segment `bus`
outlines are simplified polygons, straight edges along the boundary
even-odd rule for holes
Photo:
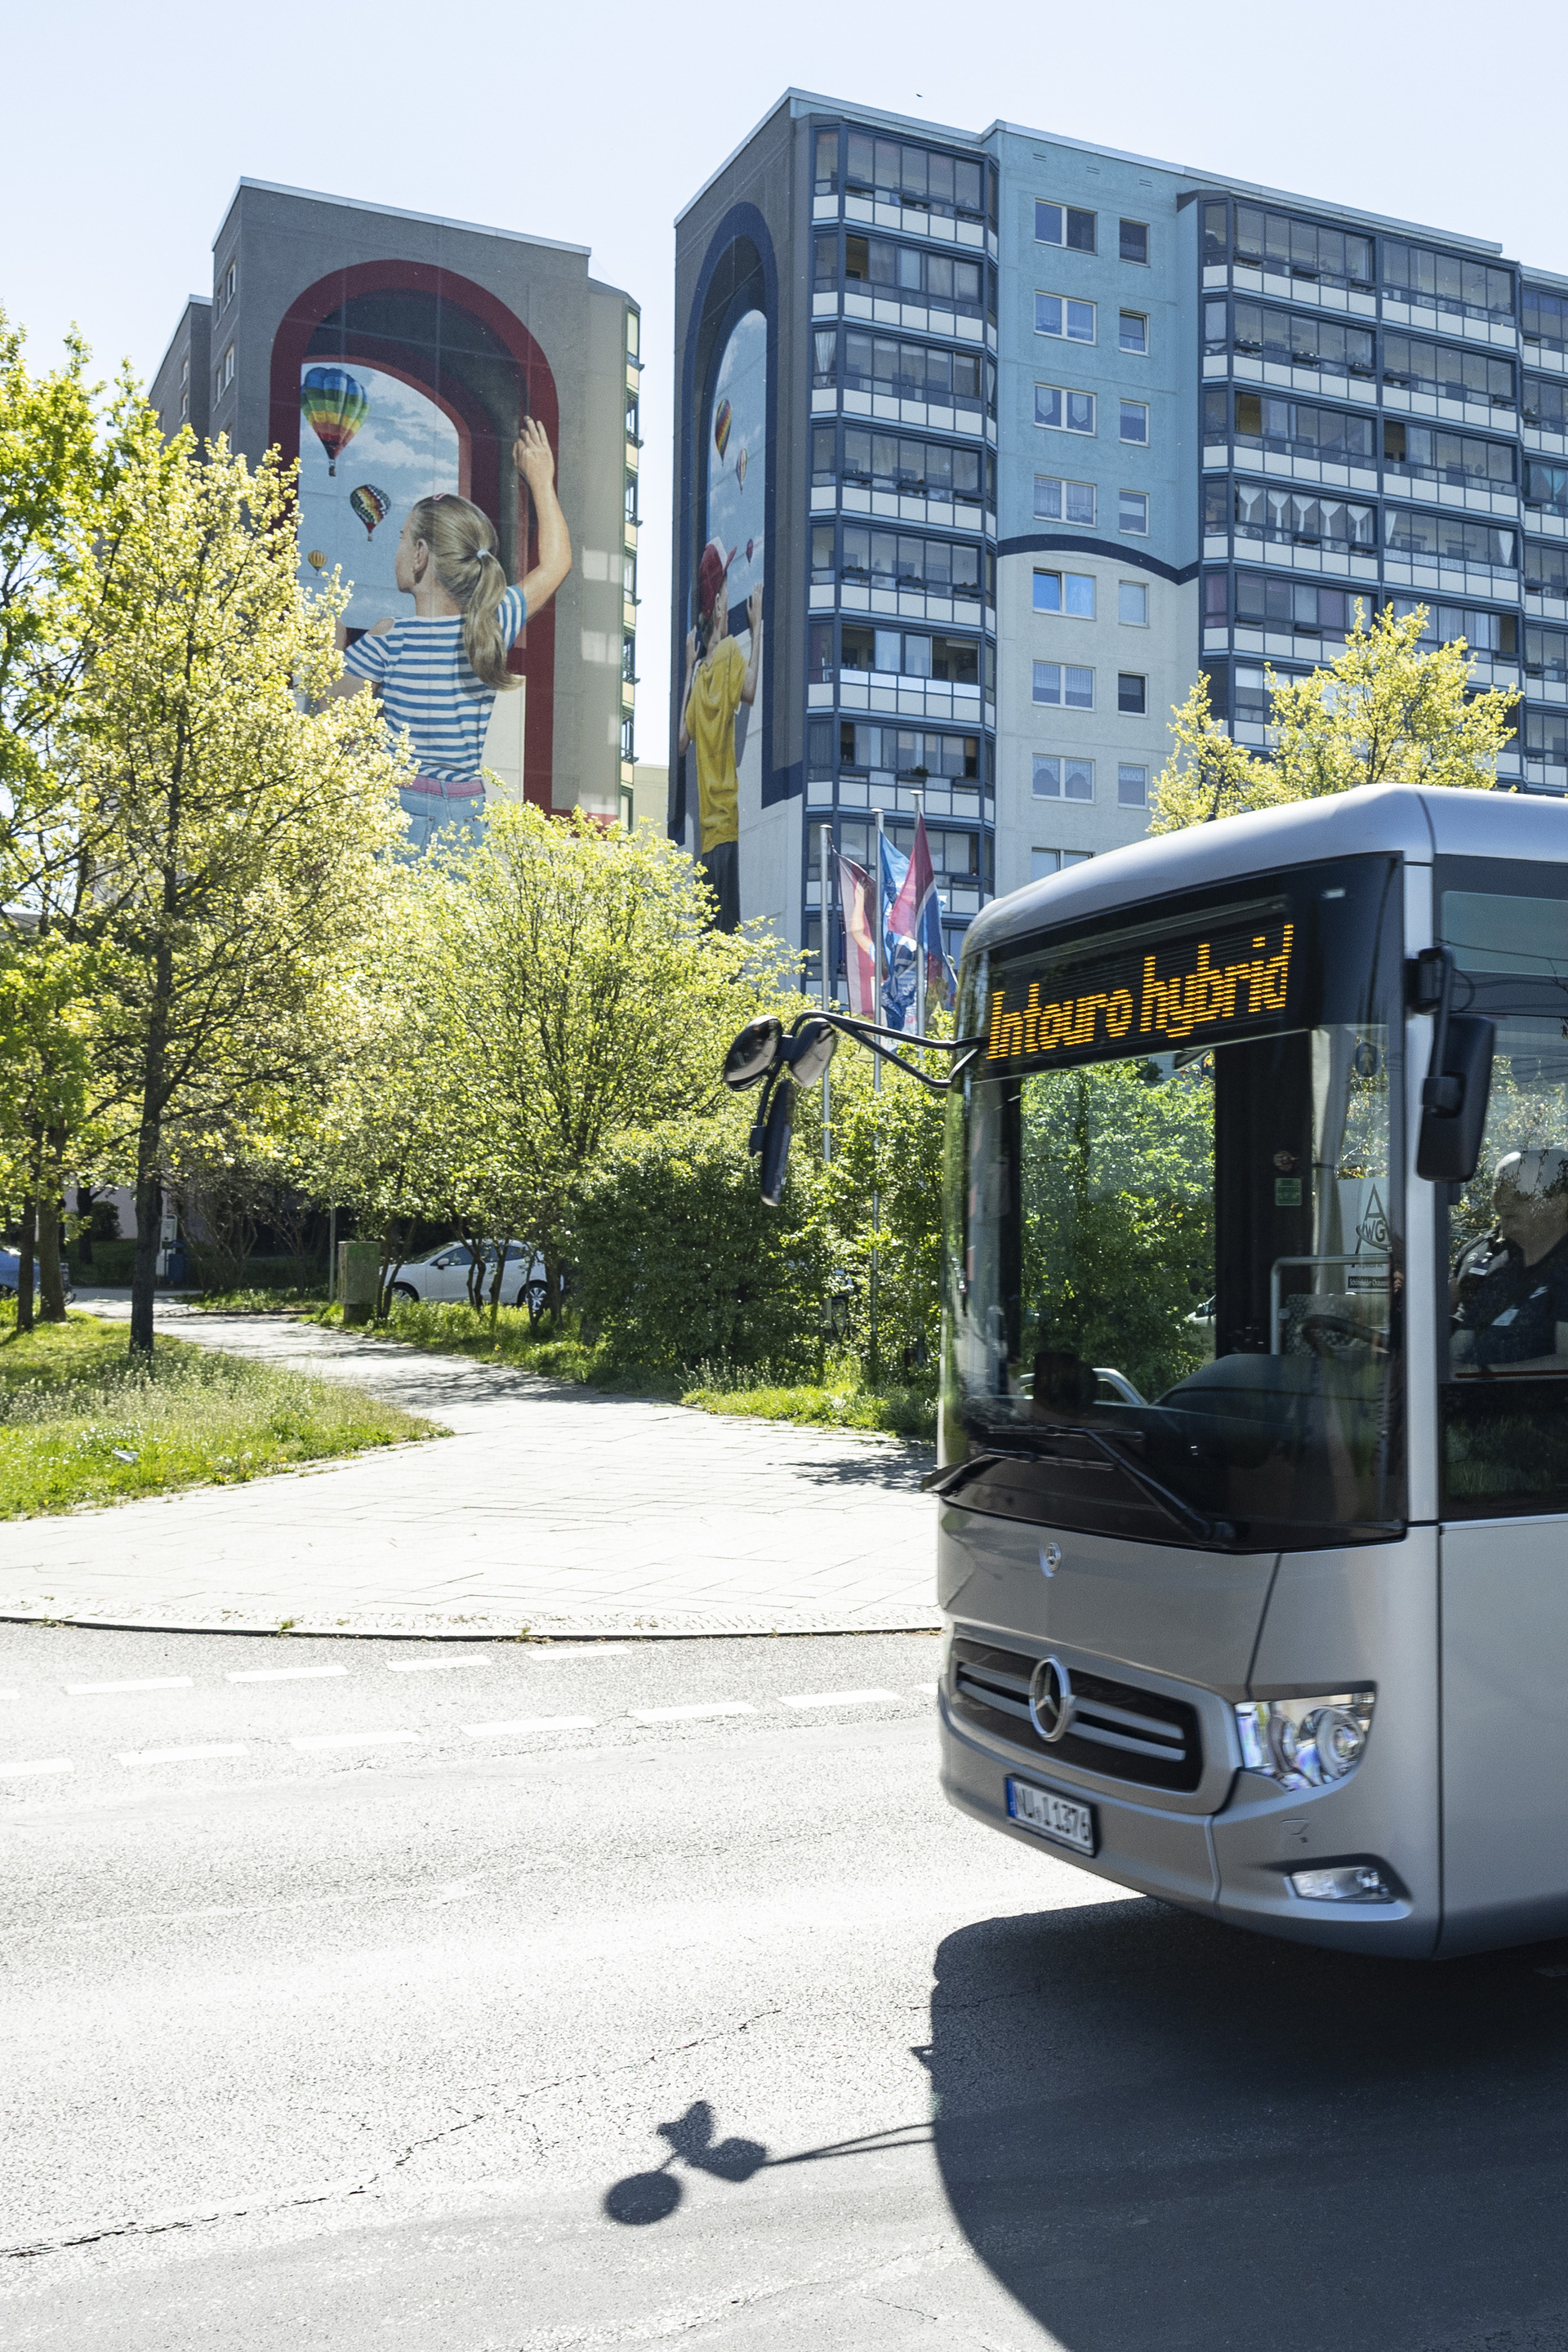
[[[1280,1937],[1360,1951],[1436,1958],[1568,1932],[1568,1807],[1554,1759],[1568,1668],[1568,811],[1521,794],[1375,787],[1142,841],[993,903],[970,928],[962,960],[958,1026],[971,1045],[948,1102],[937,1569],[944,1633],[938,1706],[945,1793],[973,1819],[1121,1886]]]
[[[883,1028],[827,1011],[753,1023],[730,1051],[727,1083],[766,1086],[753,1136],[765,1200],[782,1197],[795,1086],[820,1077],[842,1032],[948,1093],[943,1191],[945,1287],[937,1470],[941,1779],[950,1801],[974,1820],[1108,1881],[1239,1926],[1321,1946],[1432,1958],[1568,1933],[1568,1800],[1558,1781],[1568,1722],[1568,810],[1518,793],[1372,787],[1142,841],[993,902],[968,930],[943,1076]]]

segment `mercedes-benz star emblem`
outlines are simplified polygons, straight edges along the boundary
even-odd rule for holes
[[[1039,1562],[1042,1572],[1047,1579],[1052,1578],[1061,1564],[1062,1553],[1059,1545],[1053,1540],[1041,1547],[1039,1554]]]
[[[1039,1662],[1034,1669],[1029,1688],[1029,1715],[1037,1735],[1047,1744],[1057,1744],[1066,1736],[1071,1725],[1077,1706],[1068,1671],[1054,1654]]]

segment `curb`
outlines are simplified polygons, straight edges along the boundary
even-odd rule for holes
[[[53,1625],[103,1631],[309,1639],[548,1643],[556,1641],[762,1639],[939,1633],[944,1622],[936,1609],[879,1612],[872,1621],[726,1616],[679,1622],[630,1612],[619,1616],[605,1612],[592,1619],[552,1616],[501,1620],[436,1620],[424,1623],[399,1617],[384,1622],[321,1622],[242,1617],[237,1612],[216,1620],[101,1613],[69,1607],[0,1607],[0,1623]]]

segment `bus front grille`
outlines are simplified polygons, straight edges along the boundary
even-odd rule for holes
[[[956,1716],[1037,1759],[1054,1759],[1108,1777],[1174,1791],[1190,1792],[1200,1784],[1203,1759],[1198,1716],[1192,1705],[1109,1677],[1071,1669],[1075,1708],[1068,1732],[1054,1744],[1041,1739],[1029,1712],[1030,1680],[1038,1660],[1033,1655],[957,1638],[952,1645],[950,1702]]]

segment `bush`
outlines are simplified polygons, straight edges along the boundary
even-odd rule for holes
[[[765,1208],[745,1146],[751,1105],[726,1104],[717,1118],[668,1122],[614,1145],[586,1185],[574,1224],[574,1300],[610,1361],[654,1371],[682,1371],[707,1362],[814,1373],[820,1367],[827,1265],[826,1238],[818,1212],[818,1177],[806,1152],[796,1151],[782,1208]]]

